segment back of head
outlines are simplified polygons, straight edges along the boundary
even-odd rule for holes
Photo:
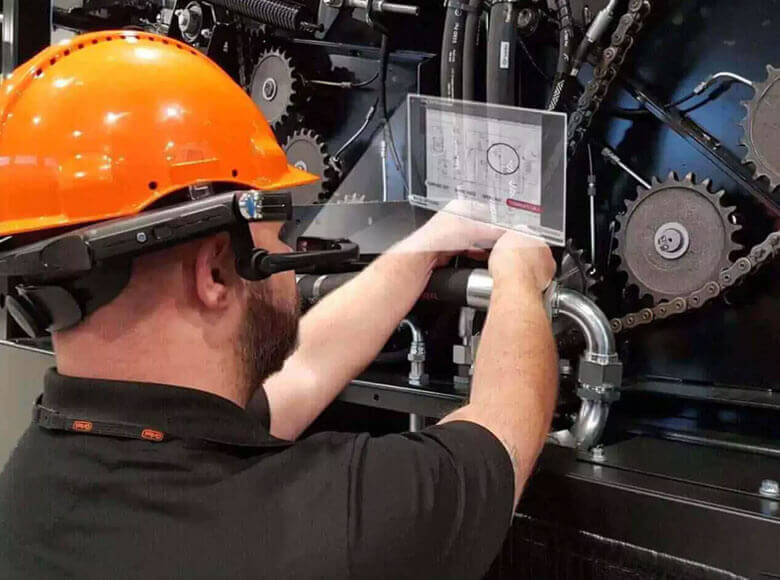
[[[0,85],[0,236],[44,238],[74,228],[128,216],[175,201],[192,202],[228,183],[234,188],[270,191],[310,183],[317,178],[290,166],[264,118],[247,94],[217,65],[184,43],[151,34],[123,31],[91,33],[49,48],[18,69]],[[28,284],[44,284],[70,296],[83,323],[58,323],[56,308],[20,295],[20,312],[33,307],[38,324],[54,333],[60,369],[74,374],[165,381],[167,376],[181,377],[174,383],[195,386],[216,377],[247,378],[247,364],[236,355],[247,312],[264,300],[263,316],[281,311],[270,297],[272,287],[282,283],[289,293],[291,277],[249,284],[236,274],[230,235],[211,235],[130,261],[99,263],[82,279],[61,279],[46,270],[23,281]],[[268,249],[278,242],[278,225],[254,224],[251,231]],[[194,357],[218,370],[183,372]],[[291,310],[283,303],[285,323],[289,328]],[[172,368],[170,373],[159,372],[166,359]]]

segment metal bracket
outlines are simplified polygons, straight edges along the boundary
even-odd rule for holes
[[[620,77],[622,81],[631,95],[654,116],[672,129],[679,135],[689,142],[707,158],[731,177],[749,194],[766,208],[773,216],[780,217],[780,204],[775,200],[767,189],[753,179],[752,173],[741,161],[737,156],[723,146],[719,140],[712,136],[696,123],[684,115],[675,106],[663,106],[657,98],[653,96],[635,79]]]

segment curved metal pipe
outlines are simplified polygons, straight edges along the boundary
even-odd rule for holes
[[[570,432],[555,434],[554,439],[563,445],[589,449],[597,443],[603,432],[609,412],[609,403],[616,399],[622,373],[616,349],[616,342],[607,317],[592,300],[577,292],[566,288],[556,287],[548,292],[549,308],[553,316],[562,315],[572,319],[584,334],[587,347],[580,360],[578,394],[583,401],[576,421]],[[443,301],[465,305],[485,311],[489,306],[494,283],[487,270],[477,269],[469,271],[458,270],[442,271],[434,275],[443,278],[429,287],[429,291]],[[413,340],[409,358],[412,367],[410,371],[410,384],[420,384],[427,378],[424,372],[425,351],[424,336],[415,324],[405,319],[400,325],[410,328]],[[303,295],[319,297],[336,288],[356,275],[351,273],[320,276],[304,276],[298,281]]]
[[[606,425],[607,419],[609,414],[610,404],[603,401],[583,400],[575,423],[571,429],[575,447],[586,450],[590,449],[596,445],[600,439]]]
[[[417,325],[407,318],[404,318],[399,324],[399,328],[407,327],[410,330],[412,338],[407,359],[410,363],[410,369],[408,377],[409,384],[415,386],[423,386],[427,384],[429,379],[425,371],[426,353],[424,334]]]
[[[618,363],[615,338],[606,316],[592,300],[574,291],[564,288],[560,288],[553,294],[551,307],[553,312],[570,317],[579,327],[585,336],[587,347],[579,364],[595,363],[599,365],[605,365]],[[587,450],[597,444],[604,430],[609,413],[609,399],[583,398],[577,419],[570,431],[575,447]],[[603,385],[594,385],[601,388]]]
[[[400,322],[399,327],[405,327],[409,329],[411,333],[413,343],[424,343],[424,336],[421,330],[412,322],[407,318],[405,318]]]
[[[606,316],[593,301],[578,292],[565,288],[558,288],[552,298],[552,314],[560,314],[571,318],[580,328],[585,336],[587,347],[586,355],[593,360],[601,359],[605,360],[616,357],[616,345],[614,335],[611,329],[609,321]]]

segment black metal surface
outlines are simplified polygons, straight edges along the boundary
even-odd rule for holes
[[[548,446],[542,455],[537,470],[527,488],[519,508],[521,513],[569,528],[585,531],[751,578],[775,577],[780,571],[780,503],[701,485],[590,463],[577,459],[571,450]],[[607,457],[612,448],[606,448]]]
[[[441,418],[463,405],[466,397],[453,393],[451,383],[439,383],[435,382],[430,386],[425,388],[409,386],[398,380],[398,375],[393,373],[384,373],[374,371],[363,375],[348,386],[339,397],[340,401],[400,412],[420,414],[426,417]]]
[[[697,578],[738,577],[765,578],[780,573],[780,501],[761,497],[757,492],[762,478],[780,478],[780,458],[712,447],[699,440],[696,444],[645,437],[634,437],[605,447],[605,462],[597,463],[573,450],[547,445],[519,506],[518,514],[503,551],[487,578],[622,578],[614,575],[621,571],[629,578]],[[443,384],[427,389],[402,386],[397,374],[378,373],[354,382],[345,391],[340,400],[383,409],[440,417],[461,405],[464,398],[447,391]],[[546,540],[533,541],[534,549],[530,550],[526,515],[536,519],[546,531]],[[619,558],[622,549],[627,560]],[[541,561],[541,557],[558,560]]]
[[[721,141],[706,131],[691,119],[682,115],[675,106],[664,106],[658,98],[653,95],[636,80],[624,77],[623,81],[631,94],[649,111],[678,134],[685,139],[738,183],[741,188],[767,209],[773,216],[780,216],[780,205],[762,184],[754,180],[752,173]]]
[[[680,381],[646,378],[642,378],[623,388],[623,393],[654,393],[676,398],[716,402],[739,406],[766,408],[780,411],[780,391],[769,389],[749,389],[736,386],[721,386],[704,384],[684,383]]]
[[[18,60],[17,65],[25,62],[51,43],[52,0],[17,0],[18,18],[18,32],[17,36],[18,48],[17,56]]]
[[[625,336],[621,352],[628,376],[662,376],[700,385],[743,386],[765,389],[780,386],[780,368],[773,345],[780,325],[780,309],[776,308],[780,297],[780,264],[775,263],[700,311],[638,329]],[[684,2],[665,2],[643,30],[622,73],[631,75],[663,105],[684,96],[709,75],[719,71],[733,71],[755,81],[766,78],[766,64],[780,63],[780,44],[776,42],[777,3],[754,0],[737,3],[725,1],[691,0]],[[749,246],[761,240],[775,226],[769,214],[725,169],[652,114],[622,120],[604,113],[598,130],[623,160],[642,177],[665,176],[670,170],[682,175],[692,171],[699,179],[712,178],[715,188],[726,188],[728,203],[736,203],[743,228],[737,240]],[[746,109],[740,103],[751,99],[754,91],[735,82],[712,102],[689,113],[686,117],[715,137],[723,149],[732,153],[732,161],[740,167],[742,127]],[[635,196],[636,182],[618,169],[603,167],[597,159],[600,207],[612,215],[623,210],[623,198]],[[616,85],[612,95],[613,104],[636,108],[636,99]],[[569,182],[570,198],[587,200],[585,179],[578,183]],[[610,216],[600,220],[599,244],[608,244]],[[613,315],[629,312],[612,304],[605,296],[600,303]],[[570,206],[568,215],[585,215],[585,200],[576,212]],[[586,236],[585,225],[569,224],[580,236]]]
[[[487,577],[492,580],[511,579],[531,579],[554,578],[558,580],[581,580],[599,578],[607,578],[611,580],[667,580],[671,578],[678,580],[728,580],[740,577],[729,572],[624,542],[523,515],[518,513],[514,519],[503,549]]]
[[[741,509],[751,513],[780,518],[780,502],[775,506],[764,506],[758,493],[761,482],[765,479],[780,479],[780,458],[722,449],[717,447],[662,440],[648,437],[636,437],[607,446],[605,450],[605,458],[599,465],[698,485],[703,487],[733,492],[752,497],[735,497],[732,504],[735,509]]]

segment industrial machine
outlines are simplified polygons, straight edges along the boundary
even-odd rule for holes
[[[407,96],[417,94],[561,112],[566,115],[566,243],[555,251],[561,268],[548,298],[561,356],[561,394],[550,440],[522,502],[506,546],[489,577],[568,578],[780,578],[780,369],[774,355],[779,325],[780,173],[780,49],[774,31],[780,12],[773,2],[632,0],[85,0],[52,7],[54,27],[78,32],[108,28],[157,32],[184,41],[213,58],[248,92],[270,121],[292,164],[322,176],[320,182],[298,191],[291,237],[347,238],[361,247],[361,259],[344,268],[300,276],[299,286],[309,305],[344,282],[369,261],[428,218],[428,213],[409,204]],[[343,405],[327,414],[322,425],[383,431],[420,428],[463,403],[466,397],[492,283],[481,265],[462,259],[434,275],[427,292],[369,370],[343,392]],[[8,322],[6,339],[30,346],[18,328]]]

